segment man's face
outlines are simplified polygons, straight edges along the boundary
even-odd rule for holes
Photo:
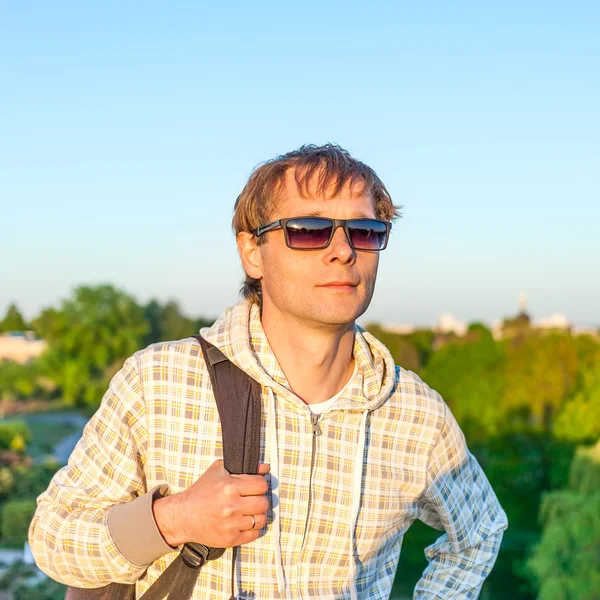
[[[330,245],[323,249],[302,251],[288,248],[285,242],[284,231],[279,229],[266,233],[266,241],[257,248],[257,260],[262,278],[263,316],[270,310],[269,317],[282,318],[291,316],[314,326],[342,325],[352,323],[366,311],[373,295],[380,253],[355,250],[350,247],[343,228],[339,227],[335,232]],[[309,185],[307,198],[300,197],[292,171],[288,171],[285,181],[271,216],[271,222],[285,217],[318,216],[340,219],[363,218],[375,218],[373,199],[358,186],[351,187],[348,183],[334,198],[327,192],[323,195],[317,194],[314,181]]]

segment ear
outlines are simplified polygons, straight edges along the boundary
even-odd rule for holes
[[[262,268],[262,258],[260,248],[256,242],[256,237],[250,233],[242,231],[238,233],[236,241],[237,241],[238,250],[243,268],[247,275],[255,279],[261,279],[263,275]]]

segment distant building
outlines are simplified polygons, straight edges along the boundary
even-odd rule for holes
[[[492,325],[491,332],[492,330],[492,335],[495,340],[499,340],[502,339],[502,332],[503,322],[500,320],[496,320]]]
[[[533,321],[527,310],[527,296],[526,292],[521,292],[518,297],[519,312],[514,316],[495,321],[491,327],[492,336],[495,340],[510,339],[524,339],[534,330],[542,334],[546,332],[561,331],[575,335],[588,335],[600,341],[600,327],[588,325],[574,326],[564,314],[558,313]],[[423,329],[429,329],[435,332],[433,348],[438,349],[450,342],[469,342],[468,324],[455,318],[453,315],[447,313],[440,316],[438,324],[433,327],[407,324],[382,324],[381,327],[384,331],[401,335],[408,335]]]
[[[34,358],[38,357],[45,352],[48,346],[47,342],[36,338],[34,332],[7,332],[0,335],[0,361],[5,360],[11,361],[23,364]]]
[[[551,316],[540,319],[536,322],[534,326],[539,329],[557,329],[562,330],[569,331],[571,327],[569,322],[566,316],[562,314],[558,313],[553,313]]]
[[[509,317],[494,323],[492,327],[492,335],[495,340],[499,340],[509,338],[521,338],[527,335],[532,326],[531,318],[527,311],[527,293],[521,292],[518,297],[519,311],[516,317]]]
[[[531,318],[528,313],[522,311],[515,317],[503,319],[498,332],[499,336],[497,339],[513,338],[517,337],[520,338],[527,335],[532,326],[531,322]]]
[[[468,324],[457,319],[453,315],[449,314],[443,314],[440,318],[436,330],[445,334],[452,333],[460,337],[465,335],[468,329]]]
[[[417,330],[417,326],[413,325],[405,324],[382,324],[381,327],[384,331],[397,334],[404,335],[409,335],[413,333]]]

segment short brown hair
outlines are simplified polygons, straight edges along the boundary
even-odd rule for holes
[[[293,167],[298,191],[302,197],[307,197],[308,186],[313,177],[317,177],[317,191],[321,195],[329,186],[333,186],[332,196],[337,195],[348,181],[352,185],[360,182],[372,195],[376,217],[380,219],[391,220],[400,216],[401,206],[395,206],[388,191],[373,169],[351,156],[349,152],[338,145],[328,143],[321,146],[309,144],[265,162],[258,166],[251,175],[235,204],[232,224],[235,234],[244,231],[249,232],[269,222],[278,194],[281,190],[286,172]],[[261,303],[261,285],[259,280],[246,275],[244,283],[240,291],[243,297],[255,303]],[[258,237],[257,244],[263,243],[263,238]]]

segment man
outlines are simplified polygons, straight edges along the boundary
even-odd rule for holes
[[[156,344],[131,356],[116,376],[68,462],[38,499],[38,508],[30,529],[30,541],[38,564],[50,577],[76,587],[98,587],[112,582],[137,583],[138,598],[168,566],[183,543],[194,541],[217,547],[240,546],[236,557],[231,550],[202,568],[192,598],[385,598],[389,597],[404,533],[416,518],[446,533],[425,551],[429,564],[416,588],[415,598],[475,598],[493,565],[507,520],[482,470],[467,449],[463,435],[442,398],[413,373],[395,365],[389,350],[354,322],[367,308],[373,295],[380,252],[386,247],[396,207],[375,172],[337,146],[305,146],[256,168],[237,201],[233,223],[246,278],[242,300],[201,334],[262,386],[263,415],[260,468],[257,475],[230,475],[223,469],[219,419],[201,351],[194,339]]]

